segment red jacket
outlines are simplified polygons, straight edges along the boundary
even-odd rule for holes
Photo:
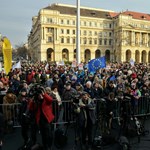
[[[44,100],[42,104],[42,111],[44,115],[49,123],[53,121],[54,117],[54,116],[52,112],[52,97],[45,93],[43,96],[44,98]],[[38,124],[40,120],[41,110],[40,112],[40,107],[38,107],[36,114],[36,120],[37,124]],[[29,104],[29,110],[32,110],[33,112],[34,107],[35,109],[33,102]]]

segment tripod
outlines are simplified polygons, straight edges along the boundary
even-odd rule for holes
[[[123,101],[122,99],[121,115],[122,121],[120,131],[120,135],[122,134],[128,137],[129,141],[130,144],[130,138],[133,137],[137,136],[138,138],[138,143],[140,142],[141,134],[141,130],[142,130],[140,121],[138,119],[134,114],[134,106],[132,104],[131,99],[124,99]],[[123,106],[123,110],[122,108]]]
[[[111,142],[111,144],[115,142],[115,138],[111,135],[108,133],[109,129],[109,118],[106,114],[106,100],[104,99],[100,99],[97,104],[98,105],[97,120],[95,127],[95,129],[93,141],[93,148],[96,149],[100,149],[100,150],[104,148],[104,146],[109,145]]]

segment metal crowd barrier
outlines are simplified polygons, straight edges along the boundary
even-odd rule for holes
[[[56,125],[60,124],[64,124],[68,122],[72,123],[73,122],[75,121],[76,115],[74,112],[74,105],[69,101],[62,101],[62,105],[58,105],[58,104],[55,100],[53,103],[53,112],[55,116],[53,123],[56,128]],[[20,127],[20,124],[18,118],[19,113],[20,103],[16,103],[12,104],[0,104],[0,108],[1,108],[3,115],[4,113],[5,120],[7,123],[11,122],[13,123],[13,127]],[[147,95],[147,97],[141,97],[138,101],[138,105],[136,106],[136,110],[135,115],[138,116],[150,115],[150,99]],[[97,118],[99,113],[101,111],[102,105],[104,105],[102,101],[100,100],[95,100],[96,106],[96,110]],[[116,107],[114,117],[117,118],[120,116],[120,101],[116,101]]]

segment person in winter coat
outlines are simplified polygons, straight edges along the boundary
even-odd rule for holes
[[[31,111],[35,111],[35,114],[36,122],[39,127],[41,133],[44,150],[50,150],[52,146],[52,142],[53,138],[52,133],[52,122],[54,119],[54,117],[52,109],[52,102],[53,100],[51,96],[46,93],[44,88],[38,88],[36,93],[34,97],[34,101],[31,101],[29,105],[29,110]]]
[[[5,126],[7,131],[8,131],[10,126],[11,128],[13,124],[13,113],[15,112],[15,108],[14,110],[15,106],[13,104],[17,102],[17,98],[15,94],[13,93],[12,89],[8,89],[5,96],[3,98],[3,112],[5,120],[6,126]]]
[[[81,131],[82,142],[83,148],[84,149],[86,145],[86,137],[88,137],[88,149],[90,150],[92,146],[92,141],[93,141],[92,137],[93,127],[96,121],[95,108],[95,104],[93,100],[91,99],[88,93],[84,91],[81,96],[81,99],[79,101],[80,112],[79,113],[79,124]]]
[[[2,150],[3,141],[4,133],[4,117],[2,113],[0,113],[0,150]]]

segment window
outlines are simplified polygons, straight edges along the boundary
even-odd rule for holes
[[[104,39],[104,45],[107,45],[107,39]]]
[[[92,26],[92,22],[89,22],[89,26]]]
[[[97,31],[96,32],[95,30],[94,35],[97,36]]]
[[[112,26],[113,25],[109,24],[109,28],[112,28]]]
[[[101,24],[100,22],[100,28],[104,27],[103,26],[102,22]]]
[[[88,25],[87,24],[85,20],[84,22],[84,26]]]
[[[97,45],[97,39],[94,39],[94,44]]]
[[[102,37],[102,32],[99,32],[99,37]]]
[[[141,28],[144,28],[144,24],[141,24]]]
[[[113,40],[109,39],[109,45],[112,45],[112,41]]]
[[[89,44],[92,44],[92,38],[89,39]]]
[[[52,37],[50,35],[47,40],[48,44],[49,43],[53,42]]]
[[[49,23],[52,23],[53,19],[52,21],[52,18],[47,18],[47,22]]]
[[[83,41],[84,43],[82,44],[87,44],[87,39],[85,37]]]
[[[61,20],[61,24],[64,24],[64,20],[62,18]]]
[[[73,20],[73,25],[75,25],[75,20]]]
[[[61,34],[64,34],[64,29],[61,29]]]
[[[67,34],[70,34],[70,30],[68,28],[67,30]]]
[[[72,33],[75,34],[75,30],[73,30]]]
[[[89,31],[89,36],[92,36],[92,31]]]
[[[107,28],[107,24],[106,23],[102,25],[104,26],[102,27]]]
[[[97,22],[94,22],[95,27],[97,27]]]
[[[102,39],[100,37],[99,41],[99,45],[102,45]]]
[[[83,34],[85,35],[83,36],[87,35],[87,31],[85,29]]]
[[[74,37],[73,39],[73,43],[74,45],[76,41]]]
[[[109,37],[113,36],[112,35],[111,31],[110,33],[109,31]]]
[[[68,19],[67,22],[68,26],[70,23],[70,21]]]
[[[61,37],[61,43],[64,43],[64,39],[65,38]]]
[[[107,32],[104,32],[104,37],[107,37]]]
[[[67,37],[67,43],[70,43],[70,37]]]

